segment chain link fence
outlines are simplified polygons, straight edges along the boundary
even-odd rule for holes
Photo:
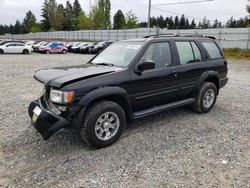
[[[52,40],[75,41],[109,41],[109,40],[113,41],[124,40],[128,39],[141,38],[148,35],[160,34],[165,33],[169,34],[190,35],[207,35],[215,37],[218,41],[222,48],[231,48],[250,49],[250,28],[233,28],[211,29],[205,29],[183,30],[172,30],[153,28],[138,28],[140,29],[118,30],[94,30],[72,31],[43,32],[26,34],[10,35],[4,35],[0,36],[0,39],[4,39],[27,40]]]

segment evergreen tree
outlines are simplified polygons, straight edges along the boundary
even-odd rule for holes
[[[186,23],[185,17],[186,16],[182,15],[179,22],[179,29],[185,29],[185,21]]]
[[[193,19],[190,26],[190,29],[195,29],[196,28],[196,24],[194,19]]]
[[[116,29],[122,29],[126,26],[126,22],[125,17],[122,11],[120,10],[118,10],[116,14],[115,13],[113,20],[114,18],[113,28]]]
[[[55,30],[59,31],[64,30],[65,26],[65,20],[66,14],[65,16],[64,6],[61,4],[60,3],[57,7],[56,14],[55,29]]]
[[[23,29],[24,33],[28,33],[31,32],[31,28],[35,25],[36,25],[36,18],[34,14],[30,11],[29,10],[26,14],[26,15],[23,21]]]
[[[43,20],[40,22],[42,22],[42,26],[45,31],[49,30],[53,30],[55,29],[56,21],[56,15],[57,5],[56,0],[45,0],[45,1],[42,8],[42,14]]]
[[[186,18],[185,23],[185,29],[190,29],[190,26],[188,18]]]
[[[16,20],[16,22],[14,26],[14,34],[21,34],[22,28],[21,22],[18,20]]]
[[[179,17],[177,15],[175,18],[174,25],[174,29],[179,29]]]
[[[173,17],[171,15],[168,22],[168,29],[174,29],[174,24]]]
[[[67,0],[66,4],[65,13],[65,30],[73,30],[74,18],[73,8],[69,0]]]
[[[42,28],[44,31],[48,31],[49,30],[51,26],[49,18],[49,11],[48,4],[48,0],[45,0],[44,4],[43,5],[41,10],[42,12],[41,16],[44,18],[41,20]]]
[[[80,4],[78,0],[75,0],[73,4],[73,13],[75,18],[76,18],[82,13],[82,9]]]

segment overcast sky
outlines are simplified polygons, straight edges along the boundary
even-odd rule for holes
[[[176,16],[176,14],[183,14],[187,16],[194,17],[196,18],[196,22],[200,21],[199,19],[205,16],[212,21],[218,19],[223,22],[227,21],[232,15],[234,18],[245,17],[247,14],[245,8],[248,0],[215,0],[211,2],[200,3],[170,6],[157,6],[158,10],[152,8],[152,16],[157,16],[161,15],[166,16]],[[27,11],[30,10],[35,14],[38,20],[40,20],[41,8],[44,1],[42,0],[1,0],[0,13],[0,24],[14,24],[17,19],[22,21]],[[115,12],[120,8],[124,13],[129,11],[130,9],[136,14],[140,21],[147,21],[147,16],[148,0],[111,0],[111,5],[112,9],[111,12],[113,17]],[[152,0],[152,4],[169,3],[191,1],[195,0]],[[78,0],[87,14],[89,11],[89,0]],[[57,0],[57,2],[65,4],[66,0]],[[94,2],[95,0],[91,0]],[[70,1],[73,2],[73,0]]]

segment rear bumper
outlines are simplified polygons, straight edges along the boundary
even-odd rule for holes
[[[53,134],[61,129],[66,127],[69,126],[69,122],[60,116],[52,112],[47,110],[45,105],[41,99],[34,101],[29,105],[28,112],[31,119],[31,123],[35,128],[41,135],[45,140],[49,139]],[[40,114],[37,118],[36,121],[33,121],[33,116],[34,112],[33,112],[36,107],[38,107],[41,109],[41,113]]]
[[[220,79],[220,88],[224,87],[227,83],[228,82],[228,78],[226,77],[227,78]]]

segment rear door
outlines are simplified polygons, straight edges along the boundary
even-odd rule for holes
[[[23,53],[24,47],[26,45],[22,44],[16,44],[15,47],[15,53]]]
[[[198,83],[200,77],[205,71],[209,70],[211,66],[205,59],[205,54],[203,54],[198,42],[195,40],[180,40],[176,39],[174,43],[175,43],[175,46],[177,54],[178,63],[179,65],[177,66],[178,72],[179,95],[181,99],[190,98],[194,90]]]
[[[151,61],[155,62],[155,69],[145,71],[140,74],[136,74],[132,68],[131,73],[131,79],[129,95],[130,95],[132,107],[135,112],[145,109],[150,108],[172,102],[177,99],[178,89],[177,80],[175,76],[175,73],[177,69],[173,66],[174,62],[173,49],[170,41],[165,41],[163,42],[155,42],[149,45],[144,52],[137,64],[137,65],[143,62]]]

